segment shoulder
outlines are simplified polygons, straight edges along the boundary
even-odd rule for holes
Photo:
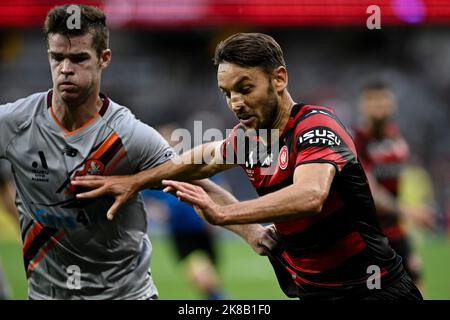
[[[291,123],[290,127],[293,132],[297,135],[302,131],[311,129],[312,128],[318,128],[322,127],[340,130],[344,128],[343,124],[340,121],[336,115],[333,108],[316,105],[299,105],[298,110],[291,115]]]
[[[115,131],[123,141],[130,140],[134,133],[139,123],[141,123],[131,111],[130,109],[124,106],[119,104],[108,98],[108,104],[107,108],[102,117],[108,127]]]
[[[300,119],[300,118],[304,119],[313,116],[326,116],[334,118],[336,118],[336,115],[334,109],[330,107],[328,107],[317,105],[313,105],[305,104],[300,107],[296,115],[295,114],[295,118]]]
[[[109,99],[109,105],[107,110],[103,116],[109,127],[117,133],[128,148],[141,148],[148,145],[150,143],[155,143],[161,138],[160,135],[154,128],[138,119],[128,108],[117,103]]]
[[[28,122],[32,120],[34,115],[45,108],[48,92],[39,92],[13,102],[2,105],[0,105],[0,116],[2,119],[7,121],[11,124],[14,124],[18,128],[23,124]]]
[[[115,102],[108,97],[108,106],[103,116],[104,120],[113,128],[120,128],[135,125],[138,121],[133,113],[126,107]]]
[[[31,95],[3,105],[0,105],[1,111],[6,109],[11,112],[16,113],[24,113],[29,114],[35,112],[38,107],[45,103],[48,92],[40,92]]]

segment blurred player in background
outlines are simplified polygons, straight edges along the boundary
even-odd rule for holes
[[[189,205],[179,201],[170,194],[155,190],[144,190],[142,194],[146,203],[149,207],[150,216],[156,215],[152,209],[158,210],[160,207],[161,214],[166,215],[169,234],[171,240],[177,257],[185,270],[187,277],[204,298],[211,300],[220,300],[228,298],[222,285],[217,266],[218,255],[217,250],[215,230],[210,225],[200,218],[193,208]],[[159,133],[172,145],[176,142],[170,138],[174,129],[180,128],[174,123],[169,123],[156,128]],[[219,175],[212,179],[216,183],[223,185],[224,181]]]
[[[278,246],[262,252],[268,254],[282,289],[289,296],[309,300],[368,299],[386,300],[399,299],[422,300],[421,295],[401,265],[401,259],[390,247],[378,224],[375,207],[366,176],[358,159],[354,144],[347,131],[330,108],[294,102],[288,91],[288,74],[281,47],[271,36],[258,33],[241,33],[229,37],[217,46],[215,56],[218,84],[230,109],[240,121],[225,140],[210,142],[184,153],[178,158],[132,176],[112,177],[81,177],[73,184],[96,189],[76,196],[83,200],[106,194],[114,194],[116,201],[107,214],[112,219],[119,208],[140,189],[163,185],[182,200],[191,204],[210,223],[224,226],[237,224],[274,222],[275,234],[278,238]],[[222,203],[215,199],[218,194],[225,197],[226,192],[212,189],[206,185],[163,180],[167,179],[188,180],[205,178],[239,165],[244,169],[260,197],[253,200],[238,202],[235,198]],[[259,129],[273,129],[280,133],[276,141],[270,141],[259,135]],[[238,137],[242,132],[252,134],[249,139],[258,143],[252,146]],[[381,282],[375,288],[370,285],[372,275]],[[271,167],[275,170],[267,175],[266,167]],[[277,158],[272,148],[279,148]],[[195,159],[203,159],[202,163],[196,164]],[[372,267],[379,271],[371,274]],[[259,245],[265,246],[262,237]],[[243,157],[246,161],[235,160]]]
[[[14,201],[15,189],[11,177],[10,170],[7,170],[8,163],[0,159],[0,204],[5,210],[8,215],[15,224],[18,224],[18,217],[17,210],[15,206]],[[4,273],[3,273],[0,259],[0,300],[10,299],[10,288]]]
[[[393,117],[397,106],[396,98],[392,90],[384,83],[380,81],[375,81],[366,85],[363,89],[360,96],[360,109],[363,116],[362,125],[354,130],[354,139],[359,157],[368,176],[377,209],[378,216],[383,233],[388,237],[391,247],[402,257],[404,268],[419,287],[421,283],[421,263],[420,258],[413,248],[404,226],[404,219],[410,219],[419,224],[431,227],[433,222],[432,216],[412,207],[405,208],[399,200],[399,190],[401,177],[410,156],[409,147]]]

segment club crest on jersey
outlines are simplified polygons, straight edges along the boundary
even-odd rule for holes
[[[279,166],[281,170],[285,170],[287,168],[289,160],[289,156],[287,146],[283,146],[280,151],[278,161]]]
[[[89,160],[85,165],[86,171],[88,175],[102,175],[104,171],[104,164],[99,161],[100,160],[92,159],[94,160]]]

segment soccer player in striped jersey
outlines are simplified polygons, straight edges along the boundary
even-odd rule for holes
[[[212,224],[226,226],[273,222],[278,241],[277,246],[265,251],[273,266],[281,287],[288,296],[304,299],[422,299],[420,293],[402,267],[401,259],[390,247],[378,224],[375,207],[367,180],[351,137],[331,108],[294,102],[288,91],[288,75],[281,48],[271,36],[257,33],[234,34],[216,47],[215,62],[218,67],[218,86],[225,96],[228,106],[240,121],[224,141],[205,144],[157,167],[132,176],[112,177],[83,177],[73,184],[97,189],[77,195],[81,200],[112,193],[117,200],[108,213],[111,219],[120,206],[142,188],[164,185],[167,191],[173,191],[182,200],[195,206],[201,216]],[[243,167],[260,197],[253,200],[239,202],[228,199],[218,201],[221,192],[205,183],[192,184],[172,180],[187,180],[204,178],[237,165]],[[268,141],[259,135],[258,129],[272,129],[280,131],[279,139]],[[249,137],[258,143],[243,146],[238,133],[243,131],[257,134]],[[259,245],[264,248],[270,228],[260,235]],[[212,160],[197,164],[192,160],[201,158],[207,152]],[[223,159],[238,159],[231,164]],[[268,166],[274,170],[269,175]],[[267,152],[260,153],[266,147]]]
[[[419,287],[421,281],[420,258],[412,249],[411,242],[403,224],[405,219],[410,219],[423,226],[429,227],[433,225],[432,217],[419,210],[402,206],[398,201],[401,176],[410,155],[408,144],[403,137],[397,124],[393,118],[397,105],[397,101],[393,91],[384,83],[380,81],[375,81],[365,85],[360,96],[360,106],[363,117],[361,126],[354,129],[354,140],[359,158],[368,176],[377,209],[379,221],[383,232],[388,238],[391,246],[402,258],[403,267]]]

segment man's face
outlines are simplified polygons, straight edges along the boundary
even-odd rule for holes
[[[110,50],[104,50],[103,55],[99,58],[93,46],[91,33],[87,33],[83,35],[70,37],[70,41],[65,35],[59,34],[50,35],[48,41],[48,57],[52,74],[53,87],[56,95],[69,105],[78,105],[85,101],[89,95],[99,87],[100,81],[101,70],[106,67],[110,59]]]
[[[218,67],[218,86],[225,96],[229,107],[235,114],[241,123],[248,129],[270,129],[276,117],[278,110],[278,96],[268,75],[259,67],[241,67],[235,64],[229,63],[221,63]]]
[[[360,103],[363,114],[367,119],[373,122],[383,122],[391,117],[395,109],[396,105],[396,101],[394,95],[390,90],[386,89],[379,89],[375,90],[373,89],[371,90],[367,90],[362,93]]]

